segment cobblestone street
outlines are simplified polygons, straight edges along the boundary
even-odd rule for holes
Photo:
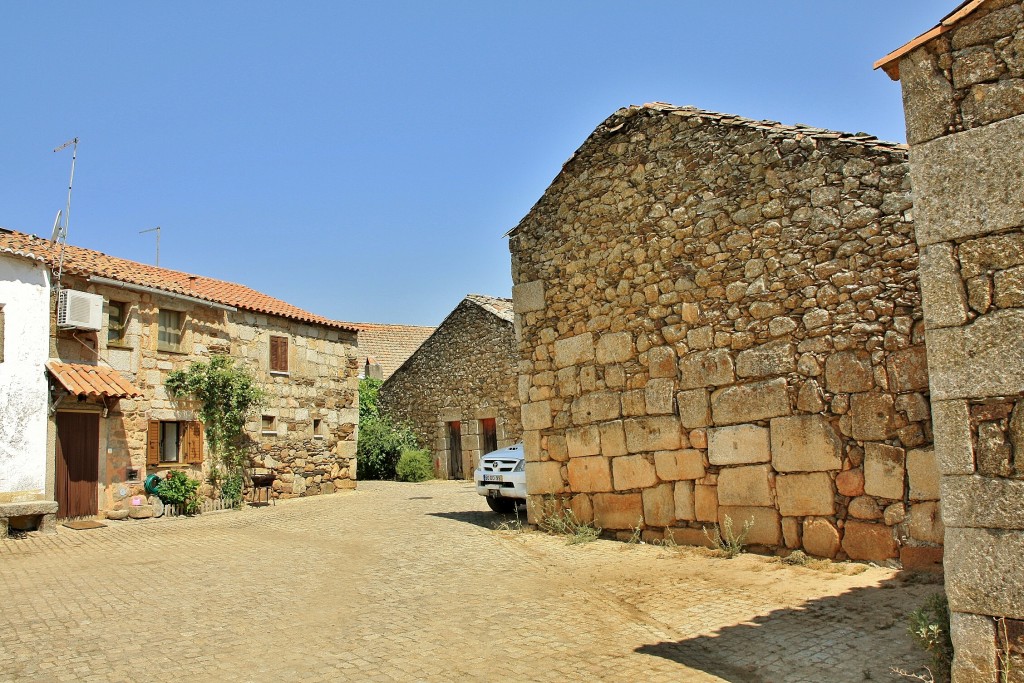
[[[106,528],[0,541],[0,681],[270,680],[275,681],[762,681],[766,682],[896,680],[889,667],[916,668],[924,662],[906,635],[906,615],[939,587],[875,567],[854,575],[791,567],[749,554],[733,560],[706,558],[695,552],[605,541],[569,547],[561,538],[493,531],[494,516],[466,482],[411,484],[362,482],[358,491],[282,502],[275,507],[209,514],[194,518],[110,523]]]

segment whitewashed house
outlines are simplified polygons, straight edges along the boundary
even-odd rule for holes
[[[47,486],[47,476],[51,469],[47,463],[48,385],[46,363],[48,356],[50,287],[50,270],[41,258],[15,248],[0,245],[0,537],[6,535],[10,518],[15,527],[21,517],[41,517],[45,528],[52,525],[57,507],[52,495],[52,480]]]

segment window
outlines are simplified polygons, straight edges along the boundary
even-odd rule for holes
[[[288,373],[288,338],[281,336],[270,336],[270,355],[269,364],[270,372],[277,373]]]
[[[277,435],[277,430],[276,417],[269,415],[262,415],[262,422],[261,431],[263,435]]]
[[[161,421],[153,420],[148,423],[147,444],[147,466],[158,466],[176,464],[201,465],[203,461],[203,450],[204,436],[201,423],[192,421]]]
[[[480,420],[481,443],[481,453],[486,454],[494,451],[498,449],[496,422],[495,418],[486,418]]]
[[[183,314],[179,311],[160,309],[158,313],[158,350],[162,351],[181,352],[182,330],[182,322]]]
[[[125,344],[125,337],[127,317],[129,306],[125,302],[108,301],[108,321],[107,342],[108,346],[119,346]]]
[[[322,419],[320,418],[313,418],[313,439],[323,439],[326,437]]]

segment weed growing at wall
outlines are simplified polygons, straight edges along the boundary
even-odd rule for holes
[[[908,632],[917,644],[931,655],[932,667],[928,669],[929,678],[924,678],[919,675],[909,675],[899,669],[896,672],[907,677],[925,681],[930,680],[936,683],[944,683],[950,680],[953,651],[950,630],[950,618],[947,598],[943,593],[937,593],[929,597],[924,605],[910,614]]]
[[[730,559],[742,553],[745,546],[747,537],[754,524],[753,518],[744,522],[742,530],[738,533],[734,530],[732,518],[726,515],[720,528],[716,526],[711,528],[714,530],[710,533],[707,527],[702,528],[704,535],[715,545],[721,556]]]
[[[566,536],[569,545],[593,542],[599,538],[602,530],[591,524],[580,521],[572,510],[563,508],[559,501],[551,496],[544,500],[542,513],[537,525],[539,529],[549,534]]]

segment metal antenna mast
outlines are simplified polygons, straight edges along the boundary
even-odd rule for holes
[[[157,225],[157,227],[150,229],[139,231],[139,235],[140,234],[148,233],[156,231],[156,261],[155,265],[159,267],[160,241],[161,227]]]
[[[60,213],[59,211],[55,224],[53,234],[61,245],[57,276],[57,289],[59,290],[61,286],[62,270],[69,223],[73,181],[77,154],[78,137],[73,138],[53,150],[55,153],[64,150],[70,146],[73,147],[73,152],[66,207],[63,218],[64,222],[62,226],[60,224]]]

